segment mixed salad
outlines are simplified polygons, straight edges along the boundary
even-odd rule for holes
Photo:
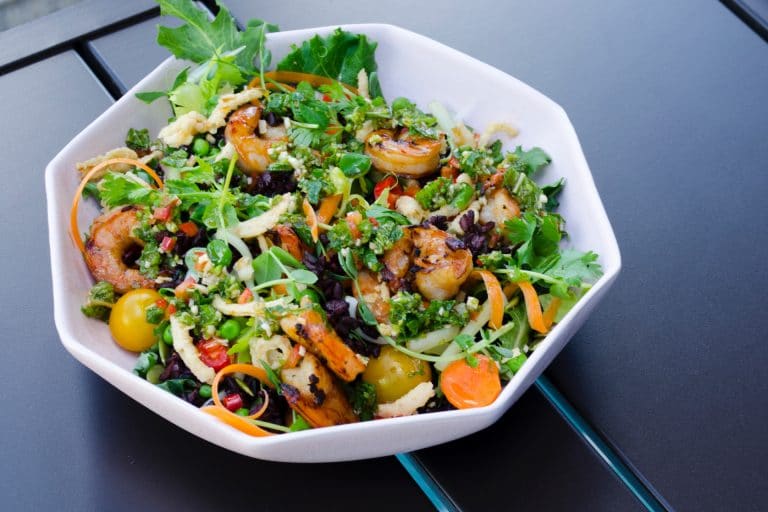
[[[72,234],[96,282],[82,308],[83,314],[108,322],[115,343],[138,354],[135,374],[245,432],[259,436],[375,419],[490,405],[542,339],[602,273],[595,254],[560,248],[566,222],[556,211],[563,180],[542,187],[531,178],[551,161],[544,149],[519,147],[505,152],[495,133],[514,137],[516,130],[503,122],[476,133],[436,102],[423,109],[402,96],[387,102],[379,84],[373,40],[339,29],[296,45],[273,69],[265,38],[276,26],[253,19],[240,31],[224,6],[212,21],[189,0],[160,0],[161,12],[181,19],[179,28],[159,27],[158,42],[191,65],[180,73],[169,90],[138,93],[141,101],[169,101],[174,115],[157,135],[139,126],[128,131],[124,146],[77,165],[82,180],[72,206]],[[80,198],[93,198],[103,209],[83,238],[76,220]]]

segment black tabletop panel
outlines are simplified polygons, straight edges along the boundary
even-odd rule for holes
[[[0,111],[3,120],[0,137],[6,141],[2,171],[6,186],[0,188],[0,237],[0,257],[5,273],[0,331],[3,335],[2,413],[0,417],[0,454],[0,494],[3,510],[172,510],[177,509],[207,511],[215,509],[296,510],[309,506],[338,510],[358,510],[362,502],[372,511],[392,507],[411,510],[431,510],[430,503],[394,458],[322,466],[281,464],[258,461],[223,450],[182,431],[129,399],[75,361],[63,348],[53,325],[43,172],[48,161],[77,133],[112,103],[75,52],[67,52],[0,77],[0,97],[20,101],[3,101]],[[387,489],[393,490],[385,501],[371,502],[371,497]]]
[[[419,451],[414,453],[461,509],[467,512],[497,510],[536,511],[642,511],[643,507],[618,480],[594,455],[589,448],[578,440],[575,434],[536,389],[530,389],[501,420],[480,434],[470,436],[448,444]]]
[[[483,1],[462,4],[391,2],[379,10],[358,2],[334,2],[315,9],[312,2],[291,2],[291,7],[236,1],[228,2],[243,19],[255,15],[278,23],[285,29],[350,22],[390,22],[420,32],[485,61],[531,84],[564,106],[575,126],[623,252],[624,269],[614,289],[548,372],[552,379],[586,416],[614,442],[674,507],[696,510],[757,509],[768,500],[767,379],[768,348],[765,344],[768,317],[762,311],[768,273],[763,262],[768,234],[762,223],[768,218],[765,121],[768,116],[768,46],[718,2],[597,2],[522,1],[505,4]],[[470,456],[448,444],[443,449],[461,458]]]
[[[180,23],[176,18],[168,17],[156,17],[90,41],[89,44],[104,64],[109,67],[126,90],[130,88],[143,78],[166,58],[170,56],[170,52],[156,43],[157,25],[176,26]]]

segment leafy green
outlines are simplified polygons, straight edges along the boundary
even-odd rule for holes
[[[113,285],[105,281],[100,281],[90,289],[86,303],[80,309],[86,316],[104,321],[108,321],[112,306],[116,301],[116,295]]]
[[[416,193],[415,198],[422,207],[428,210],[435,210],[449,203],[452,198],[452,180],[444,177],[438,177],[427,184],[420,190]]]
[[[521,146],[517,146],[514,152],[507,155],[512,162],[514,168],[518,171],[530,176],[551,162],[549,155],[540,148],[536,147],[526,151],[523,150]]]
[[[425,308],[421,296],[417,293],[410,293],[401,291],[390,299],[390,320],[396,336],[402,339],[412,338],[423,332],[431,331],[446,325],[464,325],[469,317],[466,311],[455,308],[455,300],[432,300]]]
[[[553,257],[546,260],[538,267],[533,270],[546,274],[550,277],[564,281],[572,286],[578,286],[583,282],[593,282],[599,278],[602,274],[602,270],[601,266],[597,261],[598,255],[591,251],[585,252],[581,252],[571,249],[565,249],[561,253],[553,255]]]
[[[311,429],[311,425],[300,415],[293,411],[294,418],[289,428],[289,432],[294,432]]]
[[[146,309],[145,316],[147,322],[156,325],[163,321],[165,313],[165,311],[161,308],[156,305],[152,305]]]
[[[337,28],[333,33],[326,37],[316,35],[299,46],[292,45],[292,51],[281,61],[277,65],[277,70],[295,71],[309,73],[329,77],[353,86],[357,86],[357,77],[360,70],[364,69],[370,76],[377,68],[374,55],[377,44],[368,40],[364,34],[353,34]],[[380,90],[371,90],[371,95],[380,96]]]
[[[150,138],[148,129],[144,129],[138,130],[133,128],[129,128],[125,141],[127,147],[136,150],[149,150],[150,144]]]
[[[352,386],[351,404],[354,411],[362,421],[367,421],[372,419],[376,410],[377,404],[377,400],[375,388],[372,384],[360,381]]]
[[[112,172],[108,172],[99,184],[99,190],[102,202],[107,207],[112,208],[116,206],[129,205],[140,205],[151,206],[156,202],[160,193],[156,190],[136,179],[132,179],[126,175]]]
[[[397,125],[406,127],[410,133],[429,138],[436,139],[439,134],[436,128],[437,122],[434,116],[425,113],[416,107],[416,105],[405,98],[399,97],[394,100],[391,105],[392,115]]]
[[[133,373],[142,377],[145,377],[150,368],[157,364],[159,359],[157,352],[153,349],[150,349],[141,353],[138,358],[133,369]]]
[[[378,204],[372,204],[365,212],[366,217],[376,219],[381,224],[385,222],[391,222],[399,225],[406,226],[411,224],[407,217],[395,211]]]
[[[336,193],[336,190],[333,184],[329,179],[326,172],[322,169],[317,168],[310,171],[300,178],[298,182],[298,187],[306,196],[309,202],[316,205],[322,197]]]
[[[369,170],[371,166],[371,160],[369,156],[358,153],[344,153],[339,160],[338,165],[346,177],[355,178],[365,175]]]
[[[249,21],[244,31],[240,31],[227,8],[218,3],[219,11],[213,21],[209,20],[207,12],[195,7],[194,3],[187,0],[158,0],[161,10],[161,15],[176,17],[186,23],[176,28],[160,26],[158,32],[157,43],[166,48],[178,58],[192,61],[199,64],[232,51],[236,56],[232,65],[245,76],[256,73],[255,59],[261,53],[268,55],[267,50],[262,47],[264,32],[271,32],[277,30],[277,26],[255,19]],[[263,60],[267,65],[270,59],[264,56]]]
[[[501,142],[497,140],[486,148],[480,148],[462,147],[457,151],[458,157],[458,161],[461,171],[474,178],[480,176],[488,176],[496,172],[498,165],[502,162],[504,158],[501,152]]]
[[[182,398],[185,394],[197,389],[198,385],[194,380],[181,378],[183,379],[170,379],[156,385],[157,387],[173,394]]]
[[[558,197],[562,191],[565,185],[565,178],[561,178],[556,182],[545,186],[541,189],[543,194],[547,197],[547,201],[545,207],[548,212],[552,212],[559,206],[559,202]]]

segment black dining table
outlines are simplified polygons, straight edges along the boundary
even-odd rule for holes
[[[768,509],[768,231],[768,9],[766,1],[618,1],[408,2],[369,3],[349,0],[274,2],[224,0],[241,25],[254,16],[278,24],[282,30],[353,23],[390,23],[425,35],[481,60],[533,86],[563,106],[574,125],[619,243],[624,267],[610,293],[534,386],[494,426],[460,440],[394,457],[329,464],[290,464],[261,461],[226,451],[180,429],[125,396],[72,358],[61,345],[54,325],[43,175],[45,166],[66,143],[169,55],[155,43],[157,24],[169,24],[152,0],[88,0],[0,33],[0,138],[3,147],[0,248],[3,272],[0,443],[0,510],[301,510],[310,505],[322,510],[431,510],[612,511],[637,510],[756,511]],[[218,5],[206,0],[198,5],[215,13]]]

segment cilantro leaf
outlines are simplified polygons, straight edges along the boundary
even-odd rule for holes
[[[108,207],[112,207],[131,204],[134,205],[138,204],[147,206],[151,206],[155,201],[158,196],[159,192],[136,180],[119,173],[109,172],[104,177],[99,186],[99,190],[102,202]]]
[[[360,381],[351,388],[351,404],[355,413],[357,413],[361,420],[365,421],[373,419],[374,414],[377,406],[377,400],[375,388],[372,384]]]
[[[407,217],[395,211],[378,204],[372,204],[365,212],[366,217],[376,219],[380,224],[386,221],[392,222],[401,225],[406,226],[411,224]]]
[[[332,78],[353,86],[357,86],[357,75],[361,69],[365,69],[369,75],[378,69],[373,55],[378,44],[370,41],[364,34],[353,34],[337,28],[333,33],[326,37],[316,35],[299,46],[293,45],[292,50],[277,66],[277,70],[296,71],[325,76]],[[380,93],[380,89],[375,92]]]
[[[105,281],[100,281],[93,286],[89,292],[88,298],[85,304],[81,307],[81,311],[88,317],[95,318],[106,322],[109,318],[111,307],[116,301],[115,291],[113,285]]]
[[[550,276],[564,280],[570,284],[577,285],[583,282],[593,282],[599,278],[602,274],[602,267],[597,261],[598,255],[591,251],[584,253],[571,249],[565,249],[554,262],[547,269],[537,269]]]
[[[150,146],[150,138],[148,130],[147,128],[139,130],[133,128],[129,128],[125,141],[127,147],[136,150],[148,150]]]
[[[521,146],[517,146],[513,154],[515,158],[514,162],[516,167],[527,175],[530,175],[534,173],[551,162],[551,157],[538,146],[524,152]]]
[[[545,206],[546,210],[550,212],[555,210],[559,206],[559,202],[558,197],[562,191],[565,185],[565,178],[561,178],[556,182],[542,187],[542,193],[547,196],[547,201]]]

